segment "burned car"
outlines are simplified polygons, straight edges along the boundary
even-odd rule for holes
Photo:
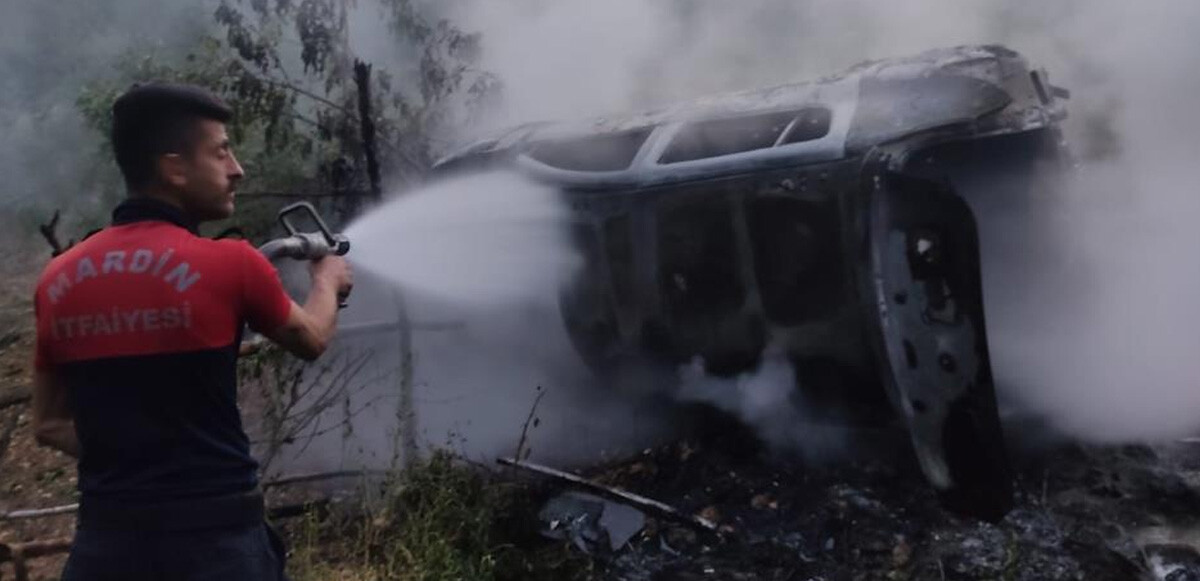
[[[968,199],[958,186],[989,182],[979,175],[1000,170],[1008,177],[1042,171],[1066,160],[1058,127],[1067,94],[1015,52],[995,45],[936,49],[913,57],[864,63],[829,79],[704,99],[643,114],[578,123],[532,123],[475,144],[439,162],[438,169],[509,167],[561,189],[573,209],[586,270],[560,300],[565,323],[581,357],[602,374],[643,365],[677,366],[701,357],[709,374],[732,375],[754,370],[768,344],[785,350],[795,369],[799,396],[841,421],[901,424],[908,430],[921,470],[951,508],[985,518],[999,518],[1011,508],[1013,489],[994,393],[983,307],[978,215],[997,207],[1022,207],[1029,193],[1011,186]]]

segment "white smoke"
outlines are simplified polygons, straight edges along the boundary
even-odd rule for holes
[[[756,430],[758,437],[775,450],[798,453],[811,460],[821,460],[843,454],[846,446],[845,431],[837,426],[821,422],[807,416],[802,393],[795,392],[798,386],[795,370],[785,351],[772,344],[764,351],[761,362],[755,370],[730,378],[713,377],[706,372],[703,360],[698,358],[679,368],[678,399],[683,402],[696,402],[711,405],[735,417]]]
[[[65,219],[71,221],[75,214],[106,214],[108,208],[95,208],[97,184],[87,182],[96,175],[97,153],[103,151],[103,137],[87,126],[75,103],[86,84],[99,80],[119,62],[128,62],[153,53],[157,56],[180,56],[193,48],[201,36],[215,26],[210,16],[213,5],[207,0],[177,1],[146,0],[41,2],[37,0],[7,0],[0,3],[0,126],[5,129],[0,145],[0,174],[6,177],[0,196],[8,211],[35,209],[47,219],[52,209],[72,206]]]
[[[1199,241],[1200,202],[1190,167],[1200,155],[1200,119],[1193,102],[1200,84],[1194,31],[1200,26],[1200,6],[1188,0],[1017,2],[995,0],[890,2],[825,0],[732,3],[709,0],[650,1],[522,0],[506,3],[463,1],[456,14],[463,27],[484,33],[484,66],[506,82],[506,109],[495,113],[494,124],[625,111],[712,91],[750,88],[832,73],[858,61],[917,52],[927,48],[970,43],[1004,43],[1049,70],[1052,82],[1074,90],[1066,133],[1077,152],[1118,151],[1120,156],[1084,161],[1076,179],[1058,191],[1046,210],[1056,248],[1026,261],[1053,261],[1000,282],[1026,291],[990,294],[1019,297],[1014,304],[987,303],[995,374],[1005,396],[1055,420],[1063,430],[1089,439],[1118,440],[1170,437],[1200,427],[1200,262],[1191,256]]]
[[[1071,433],[1106,441],[1168,438],[1200,427],[1200,303],[1200,262],[1192,255],[1200,240],[1200,202],[1190,166],[1200,157],[1200,118],[1192,104],[1200,80],[1193,72],[1200,62],[1191,34],[1200,19],[1200,6],[1182,2],[1158,2],[1145,5],[1106,3],[1066,26],[1064,42],[1078,58],[1088,58],[1089,78],[1081,79],[1074,101],[1083,111],[1107,107],[1119,142],[1119,156],[1096,163],[1085,160],[1056,213],[1058,243],[1065,249],[1066,273],[1029,281],[1031,291],[1017,320],[1005,325],[996,350],[997,370],[1029,404],[1055,418]]]

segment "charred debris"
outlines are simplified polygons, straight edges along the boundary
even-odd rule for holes
[[[1023,452],[1014,463],[1014,508],[994,523],[947,511],[914,462],[897,462],[879,446],[851,461],[813,466],[773,455],[744,427],[707,418],[709,427],[687,440],[644,451],[641,455],[585,471],[587,480],[655,498],[681,512],[710,519],[718,530],[714,534],[676,519],[642,511],[641,529],[627,533],[632,503],[616,511],[605,505],[616,497],[559,491],[572,488],[561,481],[550,487],[539,518],[544,536],[568,540],[600,565],[599,578],[631,580],[685,579],[826,580],[985,580],[1181,581],[1200,578],[1200,558],[1194,539],[1200,505],[1195,483],[1200,475],[1200,452],[1194,444],[1093,448],[1069,445]]]

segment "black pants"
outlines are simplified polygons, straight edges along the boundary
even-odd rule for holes
[[[63,581],[140,581],[144,580],[181,581],[286,581],[284,570],[285,553],[279,536],[265,524],[183,531],[140,531],[79,529],[62,576]]]

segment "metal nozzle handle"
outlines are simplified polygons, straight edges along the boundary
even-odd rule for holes
[[[281,225],[290,235],[295,235],[299,232],[291,222],[289,216],[296,213],[307,213],[315,223],[330,249],[340,249],[345,239],[340,240],[330,230],[311,203],[303,200],[289,205],[279,211],[278,217]],[[344,244],[347,251],[349,244]]]

